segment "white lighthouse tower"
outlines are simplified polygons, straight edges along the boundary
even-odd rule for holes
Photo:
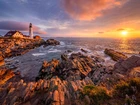
[[[29,35],[32,40],[33,38],[33,32],[32,23],[30,23],[29,26]]]

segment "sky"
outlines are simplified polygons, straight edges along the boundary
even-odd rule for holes
[[[115,38],[120,37],[132,37],[136,38],[140,37],[140,0],[0,0],[0,35],[4,35],[6,33],[10,30],[18,30],[28,35],[28,31],[29,23],[32,23],[33,25],[34,34],[39,35],[45,37],[111,37]]]

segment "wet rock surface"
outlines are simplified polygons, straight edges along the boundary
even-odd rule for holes
[[[82,52],[87,53],[88,53],[88,51],[83,49],[81,49]]]
[[[54,45],[52,46],[60,45],[60,42],[54,39],[48,39],[47,41],[46,39],[45,46]]]
[[[117,61],[127,59],[127,56],[122,53],[116,51],[112,49],[105,49],[104,53],[111,57],[114,61]]]

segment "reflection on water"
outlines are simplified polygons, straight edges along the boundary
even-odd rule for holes
[[[120,49],[122,49],[122,52],[131,53],[133,53],[129,50],[131,46],[130,45],[128,42],[128,39],[127,38],[123,38],[122,41],[122,43],[120,43]]]
[[[89,49],[91,53],[101,52],[101,53],[103,52],[105,48],[110,48],[120,52],[122,52],[127,55],[129,55],[129,56],[138,54],[140,50],[140,39],[136,38],[135,39],[133,38],[129,39],[131,38],[114,39],[108,38],[54,38],[56,39],[62,42],[63,42],[63,46],[59,46],[62,48],[57,50],[65,50],[80,51],[81,47],[82,48],[89,51]]]
[[[140,43],[133,43],[137,41],[135,40],[131,41],[133,40],[131,39],[132,40],[125,38],[124,38],[120,40],[119,48],[121,51],[122,52],[123,52],[129,55],[130,54],[132,54],[137,53],[138,49],[138,47]],[[137,50],[137,51],[136,52],[136,50]]]

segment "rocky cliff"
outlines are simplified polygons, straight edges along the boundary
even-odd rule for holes
[[[0,75],[1,76],[0,80],[2,81],[0,87],[0,104],[5,105],[9,104],[12,105],[69,105],[109,105],[114,105],[114,103],[119,103],[116,105],[131,103],[138,104],[140,100],[139,101],[140,83],[139,75],[140,69],[140,61],[139,63],[140,57],[138,56],[133,56],[125,60],[122,60],[116,63],[114,67],[103,66],[98,58],[94,57],[86,56],[80,53],[74,53],[69,57],[64,54],[61,56],[61,60],[54,59],[50,62],[46,61],[43,62],[42,67],[39,72],[39,74],[35,81],[27,81],[23,78],[20,77],[20,73],[9,70],[5,69],[7,68],[2,68]],[[137,79],[133,79],[127,82],[128,78],[132,77],[137,77]],[[123,89],[125,91],[120,91]]]
[[[44,42],[42,39],[37,40],[39,39],[30,39],[16,38],[0,38],[0,60],[3,60],[3,58],[10,57],[14,56],[21,55],[27,52],[31,49],[32,49],[41,45],[45,43]]]

